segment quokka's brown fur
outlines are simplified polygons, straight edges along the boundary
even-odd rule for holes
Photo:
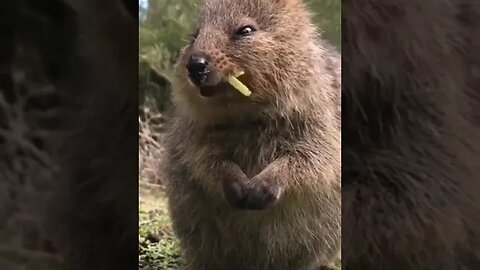
[[[432,0],[416,1],[381,0],[359,1],[348,0],[342,2],[343,67],[342,116],[342,266],[347,270],[401,269],[480,269],[480,190],[479,135],[478,124],[471,115],[478,110],[478,91],[478,77],[474,77],[474,66],[478,67],[478,15],[478,4],[473,1],[436,1]]]
[[[334,50],[328,49],[319,38],[302,0],[256,0],[244,1],[222,0],[206,0],[201,10],[199,31],[182,53],[177,66],[177,75],[173,91],[174,112],[171,119],[170,132],[166,139],[167,151],[165,167],[168,173],[167,189],[174,230],[181,242],[187,269],[234,269],[290,270],[315,269],[330,262],[340,247],[340,95],[340,61]],[[249,97],[244,97],[228,85],[223,85],[220,94],[209,98],[201,97],[198,89],[189,82],[185,68],[188,57],[195,51],[201,51],[210,57],[216,71],[223,76],[242,69],[246,74],[239,79],[254,93]],[[240,39],[232,39],[232,32],[244,25],[254,25],[259,29],[254,35]]]

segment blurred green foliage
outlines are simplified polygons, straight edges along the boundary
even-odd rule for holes
[[[196,22],[196,12],[201,0],[141,0],[139,34],[140,32],[139,79],[140,97],[142,104],[151,107],[156,107],[163,110],[168,100],[169,90],[169,83],[173,75],[173,66],[178,56],[180,49],[186,44],[186,40],[191,33]],[[312,18],[322,31],[323,36],[335,46],[340,49],[340,38],[341,4],[340,0],[305,0],[311,10]]]

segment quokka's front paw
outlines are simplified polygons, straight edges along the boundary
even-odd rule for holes
[[[263,177],[256,176],[247,181],[228,181],[223,183],[223,189],[226,200],[235,208],[247,210],[260,210],[269,208],[277,202],[281,195],[282,189],[273,182]]]

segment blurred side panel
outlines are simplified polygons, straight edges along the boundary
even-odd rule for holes
[[[342,0],[342,188],[342,267],[349,270],[404,269],[448,270],[455,269],[480,269],[480,120],[479,116],[480,12],[480,2],[475,0],[414,1],[400,0],[370,0],[364,1]]]
[[[138,267],[138,43],[138,2],[128,0],[108,1],[86,0],[5,0],[0,3],[0,270],[30,269],[41,270],[91,269],[95,270],[134,269]]]

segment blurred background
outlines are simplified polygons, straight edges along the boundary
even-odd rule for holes
[[[162,174],[158,166],[162,156],[162,137],[164,118],[163,113],[168,105],[173,66],[177,59],[180,49],[187,43],[187,39],[193,30],[196,19],[196,11],[202,0],[139,0],[139,91],[140,95],[139,120],[140,129],[139,133],[140,213],[140,233],[139,237],[140,249],[139,269],[179,269],[179,248],[171,229],[165,199],[163,195]],[[312,14],[314,22],[318,25],[324,38],[340,50],[341,0],[306,0]]]

